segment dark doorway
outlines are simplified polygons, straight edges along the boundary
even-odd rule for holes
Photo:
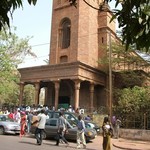
[[[66,96],[59,96],[59,106],[57,107],[61,108],[60,107],[64,108],[68,108],[70,103],[70,97]]]

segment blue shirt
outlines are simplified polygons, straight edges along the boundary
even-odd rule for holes
[[[78,125],[77,123],[78,130],[84,130],[85,128],[85,124],[83,120],[78,120]]]

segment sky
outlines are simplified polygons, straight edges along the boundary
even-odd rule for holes
[[[13,19],[11,23],[11,25],[17,27],[16,35],[20,37],[18,38],[26,38],[27,36],[32,37],[29,42],[32,48],[32,52],[33,52],[36,54],[37,58],[29,57],[30,56],[25,57],[25,59],[23,63],[18,66],[18,68],[32,67],[35,66],[45,65],[47,63],[43,60],[47,60],[49,59],[50,39],[51,24],[52,10],[52,0],[38,0],[36,6],[30,5],[27,2],[27,0],[24,0],[23,7],[16,10],[15,11],[13,14]],[[111,4],[111,8],[114,8],[114,4]]]
[[[32,51],[36,54],[37,58],[35,58],[27,56],[22,64],[19,65],[18,68],[22,68],[26,67],[37,66],[46,64],[44,60],[49,59],[49,55],[50,37],[51,22],[52,8],[52,0],[42,0],[38,0],[36,6],[30,5],[26,2],[28,0],[25,0],[22,8],[17,9],[13,14],[13,19],[11,23],[11,25],[17,27],[16,35],[20,37],[18,38],[26,38],[27,36],[32,37],[29,42],[32,48]]]

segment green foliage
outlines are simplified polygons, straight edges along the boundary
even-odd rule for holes
[[[143,74],[139,71],[134,71],[130,70],[132,71],[122,71],[114,73],[115,74],[115,78],[118,85],[120,84],[120,86],[118,87],[122,88],[126,88],[130,87],[131,88],[135,86],[140,86],[140,88],[146,79],[146,77],[142,75]]]
[[[9,28],[10,26],[10,21],[9,17],[10,15],[12,19],[13,12],[18,8],[23,7],[23,0],[0,0],[0,31],[6,27],[6,24]],[[35,5],[37,1],[38,0],[28,0],[28,2],[31,6],[31,4]]]
[[[115,71],[117,71],[115,70],[121,68],[121,70],[127,70],[125,71],[132,70],[131,68],[130,70],[130,66],[136,66],[136,64],[138,68],[143,67],[147,67],[148,63],[146,63],[131,47],[127,52],[125,49],[125,45],[123,45],[120,43],[113,43],[112,41],[112,55],[111,59],[112,65],[112,70]],[[99,59],[98,63],[106,66],[107,65],[109,64],[109,49],[108,51],[107,46],[103,46],[102,48],[104,51],[104,53],[107,54],[103,56],[103,57]],[[106,67],[102,67],[105,69],[106,69]],[[128,69],[127,67],[128,65]],[[103,71],[105,71],[104,69]]]
[[[0,83],[2,79],[3,80],[9,80],[13,78],[15,78],[11,76],[16,73],[13,72],[16,72],[18,64],[22,63],[26,55],[36,56],[31,52],[31,48],[28,44],[30,38],[28,37],[24,39],[20,39],[15,33],[12,33],[10,34],[8,30],[7,31],[5,27],[5,31],[3,30],[0,31]],[[15,32],[16,28],[14,28],[14,32]]]
[[[28,0],[28,2],[31,6],[31,4],[36,5],[37,0]]]
[[[135,45],[137,50],[138,49],[142,51],[144,50],[149,51],[150,51],[150,1],[148,0],[115,0],[116,2],[116,7],[121,4],[122,8],[118,11],[117,9],[113,10],[114,15],[111,19],[117,18],[119,25],[119,26],[122,30],[122,42],[126,44],[126,50],[128,49],[130,45]],[[0,3],[0,30],[6,26],[10,27],[10,21],[9,16],[13,17],[13,12],[18,8],[23,6],[23,0],[10,0],[12,1],[1,0]],[[104,2],[97,8],[96,9],[100,11],[105,11],[102,9],[102,4],[105,5],[105,2],[110,2],[113,0],[104,0]],[[73,4],[76,8],[77,6],[77,0],[67,0],[69,1],[72,6]],[[31,6],[31,4],[36,5],[37,1],[38,0],[28,0],[28,2]],[[95,8],[87,2],[88,1],[82,0],[91,7]]]
[[[119,26],[122,30],[122,41],[125,45],[126,43],[126,50],[128,49],[130,45],[135,45],[136,47],[136,49],[143,51],[143,50],[150,51],[150,1],[148,0],[115,0],[115,7],[118,7],[116,6],[121,5],[121,9],[120,10],[118,9],[113,10],[114,15],[113,16],[111,20],[117,18]],[[104,0],[103,3],[102,2],[97,10],[102,11],[107,11],[104,9],[102,9],[103,5],[112,1],[113,0]],[[76,6],[77,0],[68,0],[72,3],[71,4]],[[91,7],[94,8],[89,3],[83,0],[87,4]]]
[[[34,104],[34,91],[35,91],[33,86],[31,85],[26,85],[24,90],[23,103],[25,105],[30,105]]]
[[[118,90],[117,94],[119,95],[118,100],[118,104],[113,108],[115,108],[115,112],[118,114],[119,112],[120,116],[121,116],[134,113],[139,113],[139,112],[144,114],[145,112],[149,111],[150,107],[150,87],[140,87],[136,86],[132,88],[126,88],[122,90]]]
[[[116,115],[121,117],[122,119],[122,126],[126,128],[138,128],[140,129],[145,128],[149,129],[148,124],[147,125],[143,122],[146,121],[143,117],[146,115],[150,114],[150,87],[140,87],[136,86],[132,88],[126,88],[121,90],[119,89],[115,90],[115,97],[118,98],[117,104],[113,106],[113,113]],[[144,118],[147,119],[147,123],[149,119],[150,118]]]
[[[148,0],[143,0],[145,1],[139,0],[125,0],[120,2],[119,0],[116,0],[117,2],[116,6],[117,5],[120,3],[122,5],[122,9],[120,10],[115,10],[114,12],[119,24],[119,27],[122,29],[123,43],[127,44],[126,45],[126,49],[128,49],[129,45],[131,45],[135,44],[137,49],[145,49],[148,51],[150,51],[150,1]]]
[[[27,37],[23,39],[19,38],[15,33],[16,29],[17,28],[13,27],[11,29],[12,32],[10,33],[8,28],[5,28],[5,30],[1,30],[0,33],[0,37],[1,41],[0,42],[0,46],[1,52],[8,54],[7,56],[9,55],[10,57],[9,58],[14,60],[13,64],[16,65],[19,63],[21,63],[26,55],[36,56],[31,52],[31,48],[28,44],[28,43],[31,38],[32,37]]]
[[[2,84],[0,84],[0,99],[1,103],[6,103],[10,105],[18,105],[19,103],[19,90],[18,90],[19,88],[17,84],[13,81],[9,81],[9,82],[6,81]]]
[[[36,56],[31,52],[31,48],[28,44],[30,38],[28,37],[24,39],[20,39],[15,33],[9,33],[9,30],[6,30],[6,27],[4,32],[2,29],[0,32],[0,104],[5,103],[12,105],[13,104],[18,104],[19,90],[19,88],[17,84],[19,81],[19,74],[17,70],[17,68],[18,64],[22,62],[24,59],[26,55]],[[16,30],[14,27],[14,31]]]

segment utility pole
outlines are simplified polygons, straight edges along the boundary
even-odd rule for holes
[[[109,111],[110,119],[112,116],[112,53],[111,40],[111,33],[109,30]]]

